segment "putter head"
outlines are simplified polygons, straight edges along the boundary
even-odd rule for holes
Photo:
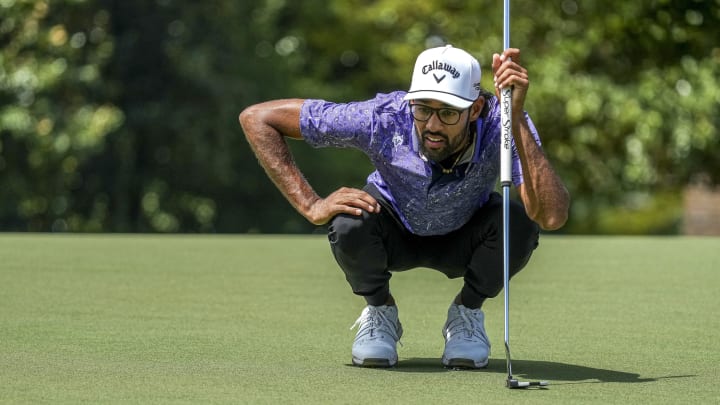
[[[519,389],[531,387],[544,387],[550,384],[546,381],[535,381],[531,382],[519,381],[516,379],[508,378],[506,382],[507,388],[514,389]]]

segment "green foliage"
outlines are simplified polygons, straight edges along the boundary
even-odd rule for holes
[[[156,1],[110,1],[3,2],[2,57],[0,128],[1,155],[0,218],[3,230],[159,232],[188,231],[246,231],[257,227],[255,222],[271,188],[259,186],[262,173],[238,132],[237,115],[243,106],[261,98],[279,96],[286,85],[282,65],[275,54],[266,52],[258,44],[265,36],[272,36],[277,22],[271,18],[261,23],[247,17],[263,13],[244,3],[203,4]]]
[[[124,123],[125,114],[109,96],[103,85],[101,70],[112,59],[114,43],[108,33],[109,13],[91,8],[86,1],[69,2],[53,9],[46,2],[6,1],[0,5],[2,11],[0,69],[0,136],[2,184],[0,188],[0,214],[5,230],[24,229],[33,230],[66,229],[70,227],[80,230],[102,230],[100,214],[106,202],[102,197],[85,193],[86,184],[94,179],[85,176],[81,168],[103,151],[109,134]]]
[[[281,0],[191,2],[184,0],[0,0],[0,230],[152,232],[309,232],[315,228],[290,208],[257,164],[236,122],[237,114],[249,104],[280,97],[324,98],[341,102],[372,97],[375,93],[407,88],[415,55],[426,47],[452,43],[475,54],[483,65],[483,87],[492,88],[491,56],[502,49],[502,3],[497,1],[307,0],[300,2]],[[679,199],[666,199],[698,175],[720,184],[717,158],[720,94],[719,0],[667,0],[590,2],[513,0],[511,45],[523,49],[523,63],[530,69],[531,85],[527,107],[542,134],[545,150],[571,190],[574,205],[566,232],[659,232],[677,220]],[[299,142],[291,142],[296,159],[318,192],[325,195],[341,185],[360,186],[371,169],[365,157],[355,151],[316,151]],[[623,217],[624,213],[639,214],[644,225],[606,219]]]
[[[533,72],[534,82],[528,108],[536,113],[539,128],[550,136],[546,147],[574,195],[573,218],[568,230],[591,232],[601,229],[600,217],[635,210],[642,216],[643,207],[635,207],[635,192],[645,194],[659,191],[678,194],[684,185],[698,175],[709,175],[716,184],[719,180],[717,165],[710,156],[718,145],[717,137],[720,73],[720,49],[712,38],[720,33],[717,22],[720,18],[718,7],[705,2],[658,2],[650,6],[639,3],[625,3],[614,13],[609,14],[581,3],[564,20],[574,29],[551,42],[557,46],[547,50]],[[664,213],[653,210],[653,198],[648,198],[645,207],[656,216],[667,216],[663,221],[670,222],[678,218],[679,209],[668,208]],[[616,231],[636,233],[640,230],[617,222]],[[542,47],[533,41],[528,49],[538,50]],[[655,231],[651,225],[643,231]]]

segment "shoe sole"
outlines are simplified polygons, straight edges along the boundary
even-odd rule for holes
[[[456,358],[452,359],[448,359],[442,358],[442,364],[446,367],[450,368],[465,369],[479,369],[486,368],[490,359],[487,359],[483,362],[477,362],[471,359]]]
[[[360,359],[353,357],[352,360],[353,365],[360,367],[377,368],[385,368],[394,367],[398,360],[393,360],[382,358],[372,358]]]

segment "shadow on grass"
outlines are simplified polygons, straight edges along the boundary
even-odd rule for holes
[[[545,361],[513,359],[512,364],[515,377],[521,380],[537,380],[560,381],[552,385],[616,382],[614,383],[643,383],[657,381],[663,379],[696,377],[693,375],[683,375],[646,378],[641,378],[639,374],[621,371],[602,369],[573,364]],[[443,367],[439,358],[410,358],[399,360],[396,366],[385,370],[392,372],[423,373],[432,373],[455,372]],[[507,373],[505,359],[490,359],[488,367],[484,369],[474,370],[468,370],[465,372],[492,373]]]

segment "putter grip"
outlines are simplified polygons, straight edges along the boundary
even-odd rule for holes
[[[501,90],[501,141],[500,150],[500,180],[502,185],[509,185],[512,180],[512,93],[512,87],[506,87]]]

